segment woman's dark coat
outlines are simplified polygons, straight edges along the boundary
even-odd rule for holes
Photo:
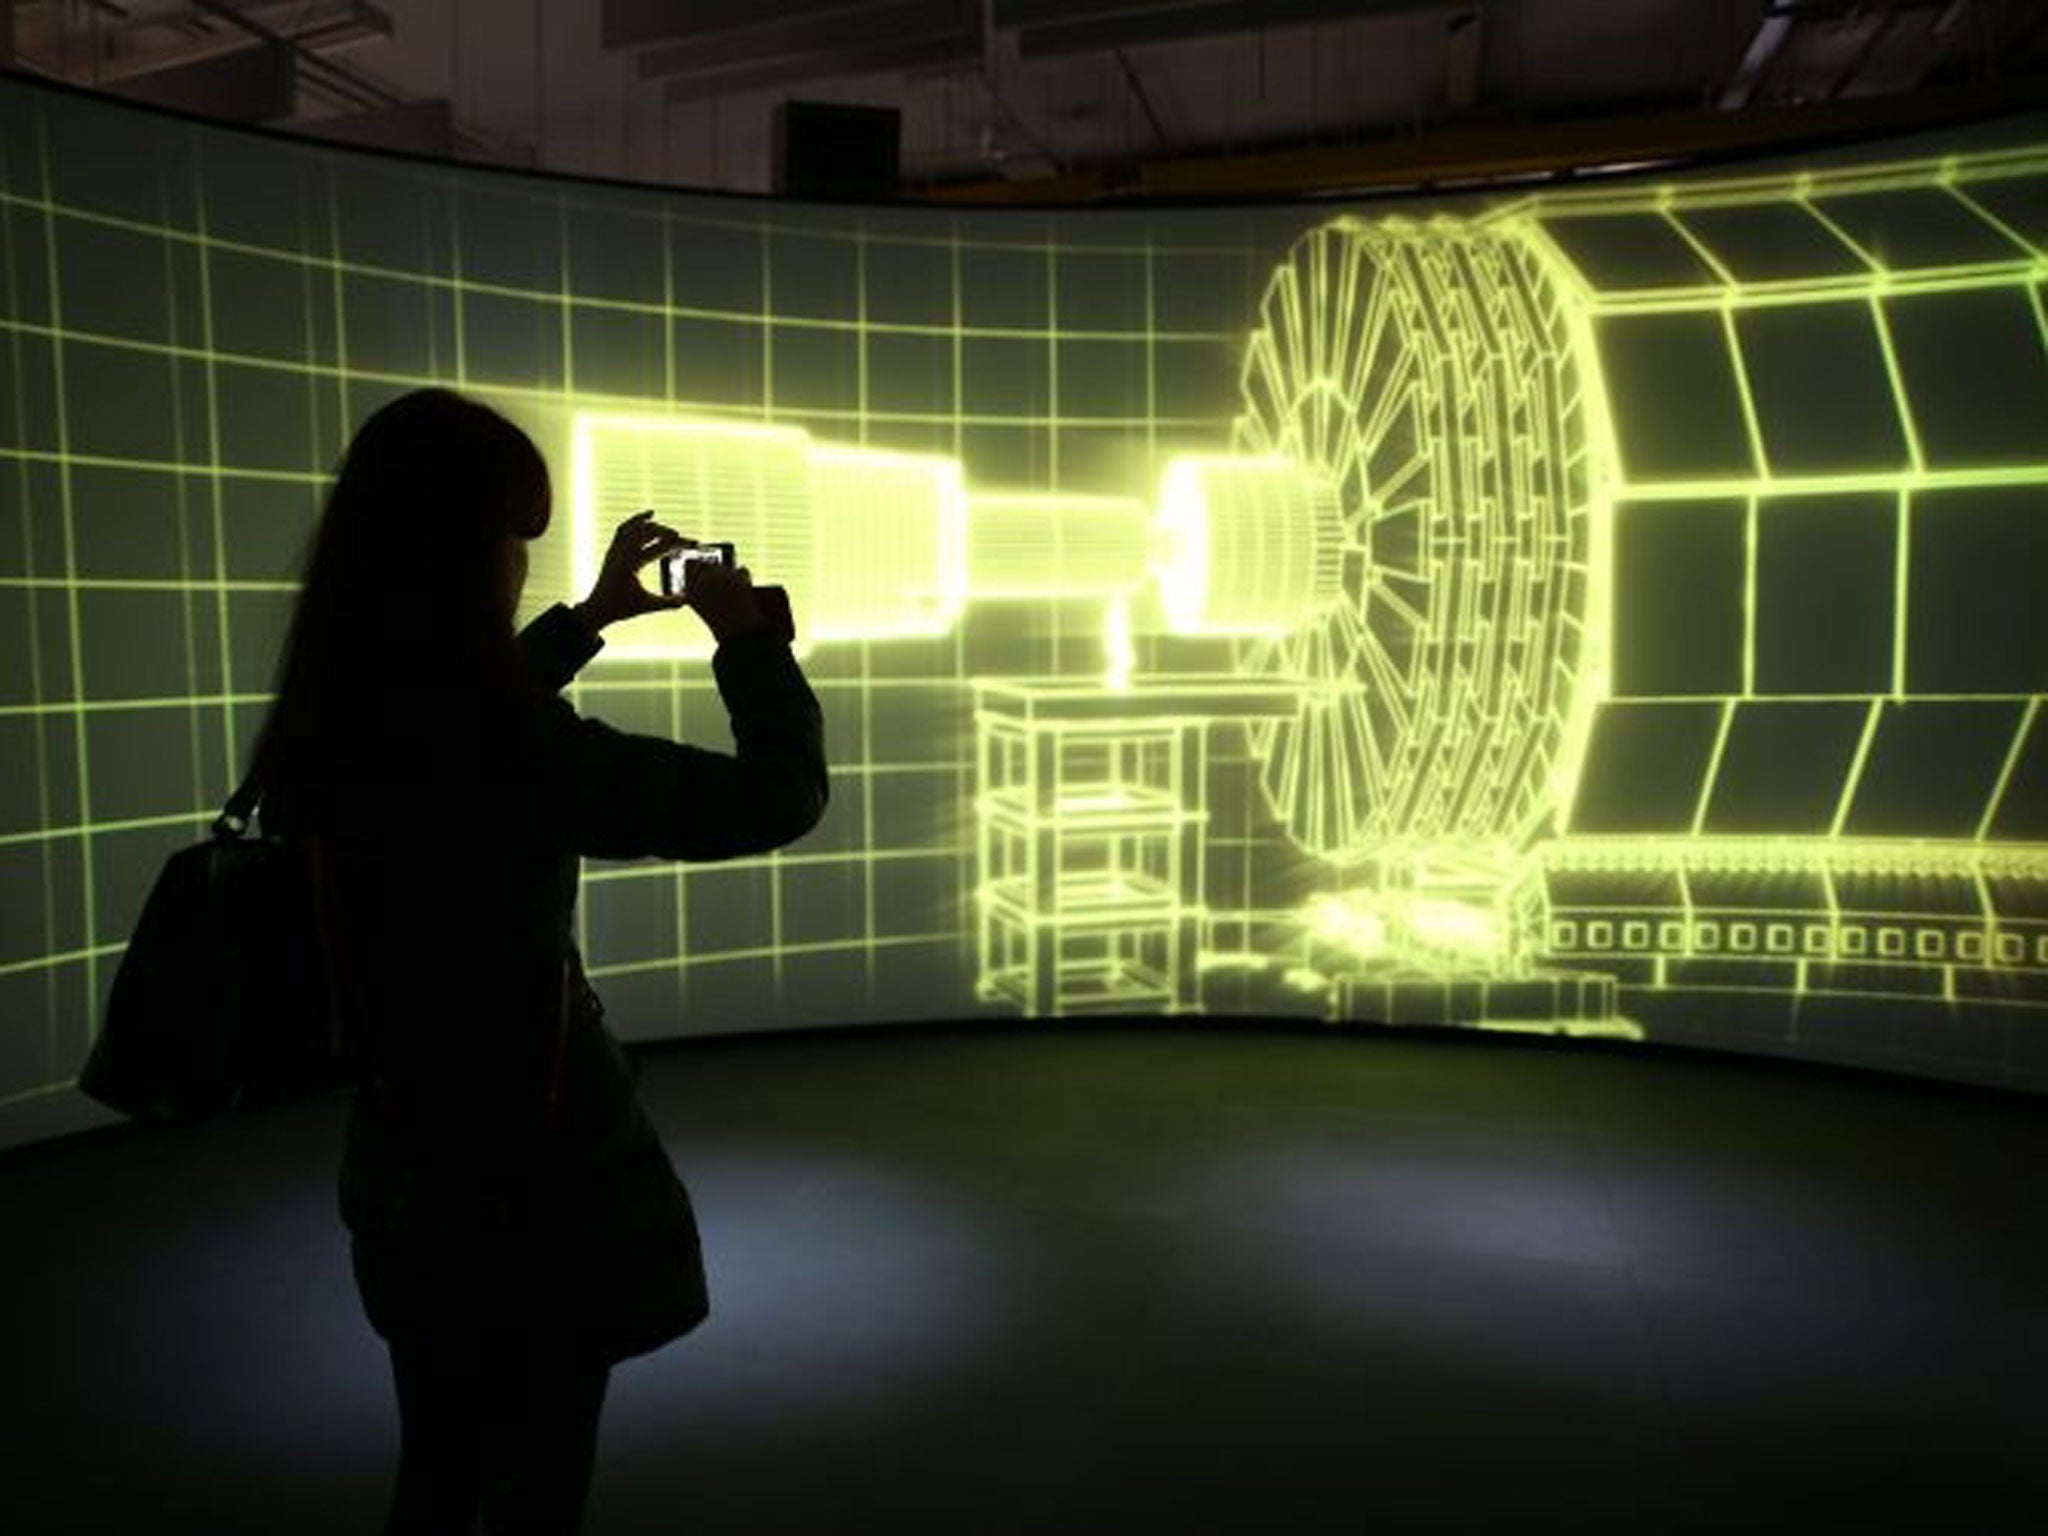
[[[519,634],[531,694],[487,722],[413,709],[422,755],[395,765],[386,751],[326,776],[345,790],[295,795],[289,774],[267,785],[261,815],[265,835],[318,834],[329,880],[346,1017],[364,1034],[378,1073],[354,1102],[338,1189],[358,1286],[371,1324],[387,1339],[468,1332],[501,1345],[509,1335],[618,1360],[659,1347],[703,1321],[709,1304],[691,1204],[635,1094],[636,1069],[605,1026],[574,938],[579,858],[705,860],[766,852],[801,837],[821,818],[828,795],[820,708],[784,640],[760,631],[721,642],[712,667],[730,716],[737,753],[716,753],[580,717],[557,692],[603,645],[559,603]]]

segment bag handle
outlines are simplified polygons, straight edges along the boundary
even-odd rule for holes
[[[332,878],[332,858],[324,832],[309,833],[315,902],[315,925],[328,978],[330,1048],[339,1054],[347,1035],[340,979],[353,975],[353,947],[349,944]],[[566,953],[562,962],[559,1017],[549,1065],[542,1121],[547,1131],[559,1130],[567,1037],[570,1025],[572,965]],[[241,839],[260,800],[263,757],[261,753],[210,827],[217,840]],[[395,1098],[396,1086],[383,1070],[373,1031],[365,1028],[366,1065],[374,1081]]]
[[[262,793],[262,772],[265,765],[265,753],[260,753],[211,826],[212,835],[219,840],[234,840],[244,835]]]
[[[354,946],[349,941],[333,879],[333,857],[325,834],[315,829],[307,834],[313,890],[314,927],[327,980],[329,1050],[339,1061],[349,1038],[344,983],[356,974]],[[232,841],[242,839],[262,798],[269,739],[210,827],[215,840]],[[374,1031],[365,1023],[362,1041],[367,1072],[383,1091],[395,1097],[395,1086],[384,1070]]]

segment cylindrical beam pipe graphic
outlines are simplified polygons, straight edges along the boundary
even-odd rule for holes
[[[1156,573],[1170,628],[1177,634],[1283,635],[1296,631],[1342,596],[1341,559],[1345,536],[1333,484],[1283,456],[1186,456],[1175,459],[1164,473],[1157,524]]]
[[[1128,595],[1146,580],[1151,510],[1138,498],[1096,495],[972,492],[967,499],[967,590],[976,599],[1106,599]]]
[[[1312,473],[1281,457],[1188,457],[1168,465],[1158,512],[1134,496],[968,491],[958,460],[815,442],[803,430],[685,419],[588,414],[575,418],[572,450],[577,581],[586,585],[596,571],[598,531],[648,505],[673,524],[735,543],[744,562],[789,588],[800,644],[943,634],[970,600],[1122,600],[1155,581],[1176,634],[1284,634],[1338,594],[1335,493]],[[665,636],[654,618],[622,655],[695,655],[709,649],[701,633],[678,616]]]
[[[1238,671],[1297,691],[1298,714],[1250,728],[1268,802],[1300,846],[1340,863],[1418,856],[1508,863],[1538,838],[1579,827],[1570,809],[1605,768],[1600,722],[1631,700],[1708,699],[1726,705],[1684,824],[1635,830],[1710,831],[1713,771],[1745,745],[1734,714],[1764,700],[1821,697],[1880,703],[2041,692],[2046,655],[1957,664],[1950,640],[1915,619],[1971,576],[1949,549],[1982,546],[2027,513],[2012,497],[2048,486],[2048,369],[2041,290],[2048,260],[2040,157],[1988,156],[1958,162],[1589,194],[1541,194],[1474,219],[1338,218],[1301,238],[1272,275],[1244,356],[1243,408],[1227,450],[1171,465],[1153,514],[1129,496],[974,493],[956,460],[815,443],[794,429],[660,418],[577,418],[578,572],[594,571],[596,525],[648,504],[740,548],[791,588],[803,642],[943,633],[974,598],[1124,597],[1152,580],[1172,632],[1238,635]],[[1848,610],[1884,613],[1883,656],[1830,659],[1786,639],[1820,599],[1848,590]],[[702,654],[695,630],[651,623],[623,654]],[[1992,571],[1990,614],[2013,608],[2014,576]]]

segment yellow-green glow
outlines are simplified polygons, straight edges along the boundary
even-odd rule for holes
[[[1339,217],[1301,237],[1271,273],[1242,351],[1242,408],[1229,444],[1169,456],[1151,505],[1117,487],[1061,494],[980,486],[973,463],[813,440],[807,432],[666,415],[577,417],[576,526],[601,527],[647,499],[708,530],[775,549],[809,644],[947,634],[979,603],[1100,602],[1097,678],[977,681],[976,896],[982,995],[1040,1014],[1092,1007],[1200,1007],[1200,975],[1272,963],[1344,1013],[1628,1035],[1627,988],[1884,991],[1886,977],[1939,976],[1939,993],[2032,1006],[2030,995],[1968,981],[2048,965],[2048,930],[2011,910],[2011,880],[2048,890],[2048,859],[2030,850],[1990,881],[1991,828],[2040,701],[2027,693],[1971,838],[1890,842],[1851,835],[1887,703],[2014,696],[1915,686],[1910,604],[1916,520],[1939,514],[1932,497],[2048,482],[2048,452],[1979,461],[1927,437],[1897,335],[1902,302],[2010,292],[2037,325],[2047,260],[1969,197],[1970,173],[2039,175],[2039,159],[1990,157],[1905,168],[1531,198],[1473,220]],[[1786,622],[1783,591],[1765,586],[1782,524],[1828,496],[1890,507],[1888,573],[1864,598],[1888,614],[1882,675],[1832,694],[1786,688],[1758,636]],[[1726,517],[1736,651],[1722,682],[1676,693],[1628,642],[1630,552],[1703,517]],[[1862,712],[1825,825],[1799,837],[1734,838],[1716,829],[1752,710],[1833,699]],[[1210,776],[1203,766],[1220,731],[1249,747],[1266,814],[1331,885],[1295,910],[1288,948],[1258,954],[1215,939],[1272,920],[1207,887]],[[1713,708],[1702,770],[1668,831],[1619,839],[1577,826],[1610,814],[1586,789],[1603,714],[1656,703]],[[1986,231],[1982,259],[1916,265],[1855,234],[1857,196],[1906,190],[1946,197]],[[1784,341],[1851,348],[1801,382],[1812,390],[1860,389],[1894,422],[1827,459],[1786,415]],[[1769,209],[1819,252],[1815,271],[1761,277],[1727,210]],[[1870,907],[1877,870],[1905,870],[1974,894],[1953,913],[1911,919]],[[1143,638],[1233,641],[1228,675],[1142,669]],[[1731,869],[1765,883],[1801,872],[1812,906],[1792,912],[1726,895]],[[1669,322],[1671,397],[1657,400],[1634,375],[1665,336]],[[632,655],[699,654],[695,635],[636,636]],[[1635,896],[1588,904],[1589,859]],[[1762,968],[1720,976],[1710,965],[1752,958]]]
[[[1417,940],[1484,964],[1496,961],[1503,955],[1505,937],[1494,913],[1483,907],[1450,900],[1419,899],[1410,907],[1410,921]]]
[[[1112,694],[1093,688],[988,683],[976,687],[978,865],[984,875],[975,896],[982,972],[977,991],[984,1000],[1008,1002],[1033,1015],[1096,1009],[1175,1012],[1199,1008],[1201,935],[1206,914],[1199,897],[1203,812],[1193,808],[1204,776],[1203,719],[1179,713],[1188,700],[1171,688],[1149,698],[1140,687]],[[1127,706],[1122,718],[1101,716],[1099,701],[1107,696]]]
[[[812,531],[816,552],[807,641],[944,634],[959,618],[966,593],[965,500],[958,463],[936,456],[853,450],[811,444],[807,455],[811,472]],[[714,508],[706,527],[727,526]]]
[[[1912,996],[1916,977],[1937,979],[1945,996],[2038,1008],[2038,1000],[2012,984],[2048,968],[2048,925],[2037,902],[2048,889],[2048,850],[2035,846],[1950,841],[1826,839],[1814,842],[1728,838],[1680,842],[1651,839],[1585,838],[1554,843],[1537,854],[1529,879],[1540,885],[1591,875],[1666,891],[1663,902],[1548,901],[1542,943],[1552,957],[1584,964],[1619,957],[1665,961],[1755,960],[1773,968],[1751,978],[1731,973],[1722,990],[1899,992]],[[1771,900],[1714,898],[1695,888],[1705,878],[1726,892],[1748,886],[1772,891]]]
[[[1270,454],[1257,456],[1178,456],[1164,474],[1152,539],[1155,581],[1173,633],[1185,635],[1285,635],[1304,625],[1341,596],[1341,557],[1345,540],[1333,488],[1320,476],[1290,458]]]
[[[969,498],[967,529],[969,555],[968,588],[973,597],[993,599],[1114,599],[1132,591],[1142,582],[1147,548],[1147,511],[1142,502],[1118,496],[977,492]]]
[[[1296,717],[1259,726],[1252,739],[1269,805],[1302,846],[1339,864],[1389,857],[1427,861],[1527,841],[1555,817],[1551,773],[1597,669],[1601,638],[1587,629],[1608,573],[1591,565],[1603,500],[1592,363],[1578,348],[1555,265],[1522,228],[1501,232],[1463,222],[1341,219],[1305,236],[1272,275],[1246,356],[1236,447],[1300,462],[1337,490],[1339,601],[1319,601],[1302,621],[1238,647],[1240,671],[1299,682]]]
[[[710,421],[669,421],[645,415],[577,413],[572,431],[572,567],[577,588],[586,591],[601,558],[600,535],[642,508],[658,508],[665,522],[695,537],[733,541],[741,561],[767,581],[769,571],[788,590],[801,644],[808,645],[817,624],[840,628],[852,615],[817,609],[818,539],[809,435],[799,430]],[[700,621],[686,611],[647,615],[615,647],[618,656],[708,656],[712,645]],[[852,558],[869,536],[848,534],[832,554]],[[934,549],[942,510],[934,490],[926,519]],[[834,584],[828,595],[860,605],[842,585]],[[901,538],[887,541],[887,554],[906,554]],[[913,571],[897,571],[907,583]]]
[[[1387,954],[1389,940],[1386,921],[1374,907],[1370,893],[1361,901],[1351,900],[1342,895],[1333,894],[1312,899],[1307,909],[1306,917],[1311,935],[1324,944],[1346,950],[1363,960],[1378,960]]]
[[[1129,601],[1120,599],[1108,604],[1105,631],[1105,649],[1108,659],[1103,681],[1105,689],[1117,692],[1128,690],[1135,654],[1131,639]]]
[[[122,111],[9,85],[27,104],[0,129],[0,366],[11,371],[0,459],[20,508],[0,589],[30,656],[0,680],[0,782],[25,786],[0,832],[26,937],[0,977],[49,989],[48,1036],[15,1054],[55,1062],[124,936],[121,905],[242,760],[293,588],[289,562],[350,431],[385,398],[438,382],[487,398],[536,436],[557,474],[557,526],[535,546],[525,612],[587,592],[611,528],[645,506],[687,535],[733,541],[758,581],[785,585],[827,725],[834,803],[817,832],[775,855],[705,867],[592,860],[578,931],[594,978],[633,977],[634,1032],[998,1011],[1263,1012],[1627,1036],[1750,1010],[1759,1038],[1796,1051],[1842,1021],[1897,1020],[1901,1051],[1938,1058],[1948,1010],[1999,1009],[2018,1035],[2048,1020],[2048,845],[2040,844],[2048,583],[2039,535],[2048,500],[2048,148],[1816,172],[1550,190],[1434,218],[1292,207],[1220,222],[1011,221],[939,214],[834,230],[828,216],[497,178],[484,190],[292,145],[197,148],[213,131],[185,124],[129,167],[87,158],[76,118]],[[722,745],[702,623],[681,611],[620,624],[570,688],[577,708],[630,729]],[[253,199],[239,177],[264,154],[292,167],[312,201]]]

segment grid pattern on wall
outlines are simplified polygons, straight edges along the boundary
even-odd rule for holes
[[[819,628],[804,663],[824,706],[834,793],[825,822],[786,851],[712,866],[586,860],[578,937],[616,1029],[628,1038],[1171,1000],[1167,1009],[1617,1033],[1889,1064],[1998,1081],[2048,1083],[2042,561],[2048,455],[2048,160],[2039,149],[1834,172],[1539,193],[1486,208],[985,212],[801,207],[459,170],[169,120],[131,107],[15,84],[0,92],[0,1142],[54,1127],[140,903],[165,856],[203,834],[259,727],[307,539],[352,426],[407,389],[451,384],[531,431],[555,469],[557,519],[532,556],[525,613],[573,596],[596,521],[660,484],[719,512],[762,580],[786,578]],[[571,687],[574,705],[627,731],[722,746],[727,727],[700,649],[671,614],[623,629]],[[1024,719],[1085,742],[1069,793],[1009,818],[976,742]],[[1147,733],[1192,730],[1164,803]],[[603,475],[570,471],[595,422],[613,435]]]
[[[235,783],[263,714],[305,544],[352,424],[406,389],[442,383],[485,398],[535,434],[561,482],[571,409],[657,409],[802,426],[820,440],[951,454],[983,485],[1145,495],[1165,453],[1224,442],[1235,407],[1236,357],[1263,272],[1302,224],[1298,215],[960,216],[803,208],[453,170],[168,120],[119,106],[11,84],[0,96],[0,1021],[0,1106],[65,1089],[83,1058],[127,933],[165,856],[196,839]],[[805,659],[826,713],[834,796],[827,822],[791,851],[709,867],[588,861],[579,913],[585,958],[623,1035],[971,1013],[971,724],[963,680],[978,674],[1099,671],[1096,615],[1043,604],[980,604],[944,637],[822,646]],[[719,746],[728,739],[707,667],[598,657],[571,688],[572,703],[621,727]],[[565,518],[535,548],[523,617],[570,598]],[[1205,643],[1139,639],[1140,656],[1172,643],[1177,666],[1203,665]],[[1216,855],[1243,868],[1243,842],[1224,838]]]

